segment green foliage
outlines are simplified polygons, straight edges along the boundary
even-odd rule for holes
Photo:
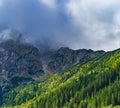
[[[120,50],[115,50],[117,51],[105,53],[104,55],[98,58],[96,58],[82,64],[78,64],[66,70],[60,74],[56,74],[54,75],[50,78],[42,82],[38,83],[31,84],[27,86],[23,87],[20,87],[13,90],[8,93],[9,96],[6,103],[4,103],[8,106],[11,106],[17,108],[115,108],[120,107]]]

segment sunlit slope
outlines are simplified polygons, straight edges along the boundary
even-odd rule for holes
[[[14,90],[9,93],[9,99],[8,99],[6,104],[9,104],[6,106],[15,106],[18,108],[69,108],[101,108],[106,107],[111,108],[115,107],[115,106],[119,108],[120,102],[120,51],[119,49],[117,50],[112,52],[108,52],[101,56],[101,57],[93,59],[87,62],[82,64],[78,64],[68,69],[64,72],[60,74],[57,74],[46,80],[40,83],[37,83],[29,85],[28,86],[19,88]]]

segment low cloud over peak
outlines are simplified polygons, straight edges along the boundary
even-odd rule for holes
[[[0,0],[0,30],[8,28],[16,29],[22,33],[23,33],[27,36],[25,38],[29,41],[34,41],[38,40],[42,41],[44,39],[50,39],[52,40],[52,44],[54,47],[57,43],[61,43],[61,45],[64,45],[73,48],[73,49],[84,48],[98,49],[109,50],[115,49],[120,47],[120,35],[119,37],[120,31],[120,1],[118,0],[103,0],[105,1],[97,0],[65,0],[67,1],[61,0],[62,1],[56,0],[23,0],[25,1],[19,0]]]
[[[3,42],[9,40],[19,41],[23,41],[22,36],[23,35],[19,32],[15,30],[10,29],[6,29],[0,32],[0,42]]]

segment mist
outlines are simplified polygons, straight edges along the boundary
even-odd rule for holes
[[[44,51],[45,49],[49,50],[54,49],[56,49],[63,46],[72,48],[73,49],[77,49],[84,48],[96,50],[111,50],[119,48],[120,44],[120,35],[119,37],[120,31],[120,20],[119,22],[120,15],[119,0],[107,0],[103,1],[99,0],[96,3],[96,0],[89,0],[89,2],[86,0],[65,0],[67,1],[61,0],[62,1],[56,0],[23,0],[0,0],[0,31],[7,29],[14,29],[20,32],[24,37],[26,41],[32,43],[37,46],[38,46]]]

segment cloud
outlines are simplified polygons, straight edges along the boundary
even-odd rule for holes
[[[120,44],[120,35],[119,37],[120,31],[120,1],[118,0],[103,0],[105,1],[97,0],[44,0],[23,0],[25,1],[19,0],[0,0],[0,29],[10,28],[15,29],[25,34],[28,41],[32,41],[34,43],[39,40],[43,42],[42,45],[43,46],[44,41],[41,40],[47,39],[46,41],[50,42],[52,46],[57,46],[56,44],[58,43],[65,46],[68,46],[74,49],[85,48],[89,48],[97,50],[98,49],[110,50],[114,49],[119,48]]]
[[[51,8],[55,8],[56,6],[56,2],[55,1],[57,0],[39,0],[39,2],[45,4],[45,5],[50,7]]]
[[[8,1],[10,0],[5,0],[4,5],[1,7],[0,12],[0,25],[4,27],[5,26],[9,28],[17,29],[23,32],[26,32],[32,35],[42,35],[42,31],[43,32],[47,31],[46,32],[46,33],[52,30],[49,29],[51,29],[55,26],[53,25],[57,25],[58,22],[59,24],[59,19],[57,19],[57,13],[53,10],[51,10],[47,7],[42,4],[42,3],[40,4],[38,0],[23,0],[25,1],[18,0],[14,0]],[[44,35],[44,33],[43,34]]]
[[[116,14],[118,14],[120,1],[118,0],[107,0],[103,1],[99,0],[80,0],[82,1],[76,0],[69,0],[67,4],[66,3],[67,14],[71,16],[73,18],[71,18],[73,23],[76,27],[81,28],[81,27],[84,29],[82,35],[85,39],[85,44],[84,46],[87,47],[86,45],[90,45],[88,46],[94,49],[98,49],[100,48],[106,50],[111,50],[117,48],[119,48],[120,45],[119,31],[116,31],[117,28],[119,28],[119,26],[117,26],[119,22],[119,15],[118,18],[115,18]],[[117,22],[117,23],[114,22],[118,21]],[[78,46],[79,48],[79,43]]]

